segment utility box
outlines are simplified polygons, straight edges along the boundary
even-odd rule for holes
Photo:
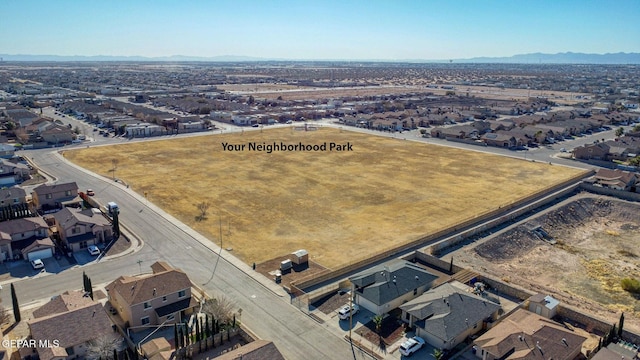
[[[112,215],[116,213],[119,213],[119,206],[114,202],[109,202],[107,205],[107,210],[110,215]]]
[[[280,270],[282,271],[286,271],[291,269],[292,267],[292,261],[288,259],[283,261],[282,261],[280,266]]]
[[[308,261],[308,253],[305,249],[301,249],[292,253],[292,262],[298,265],[307,263]]]

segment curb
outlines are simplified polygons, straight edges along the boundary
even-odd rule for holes
[[[289,295],[282,287],[272,285],[270,281],[262,275],[253,271],[249,265],[245,264],[225,250],[219,247],[211,241],[202,235],[163,210],[122,183],[117,182],[121,190],[127,193],[149,209],[169,222],[181,230],[186,234],[221,258],[229,264],[244,273],[277,296],[283,298]],[[132,250],[126,250],[119,254],[105,257],[104,259],[112,259],[128,255],[137,251],[144,246],[142,239],[133,232],[128,229],[124,224],[120,225],[130,234],[132,239],[138,240],[138,245]],[[105,177],[80,167],[70,162],[58,150],[54,153],[61,161],[82,171],[89,175],[111,182],[111,180]]]

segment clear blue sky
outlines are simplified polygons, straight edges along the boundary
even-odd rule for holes
[[[198,1],[134,0],[0,0],[0,53],[9,54],[74,55],[207,56],[238,55],[268,58],[305,59],[373,59],[396,60],[411,59],[440,60],[533,53],[583,52],[587,53],[640,52],[640,0],[426,0],[404,1],[365,0],[361,1],[339,0],[308,1],[304,0],[202,0]]]

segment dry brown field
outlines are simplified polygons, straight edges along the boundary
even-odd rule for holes
[[[302,249],[308,249],[312,261],[333,269],[415,240],[473,217],[511,203],[581,173],[581,170],[481,153],[329,128],[321,128],[317,131],[296,131],[293,127],[157,141],[151,141],[66,151],[66,158],[94,172],[111,177],[112,159],[118,159],[117,176],[141,194],[146,192],[150,201],[209,238],[218,241],[219,219],[222,218],[224,246],[233,248],[233,253],[248,264],[261,262]],[[251,142],[274,143],[320,145],[325,143],[352,144],[352,151],[284,152],[265,152],[249,151],[246,145]],[[200,201],[211,203],[206,221],[196,221]],[[224,152],[222,143],[245,145],[245,151]]]
[[[406,85],[401,82],[391,82],[380,86],[332,88],[310,87],[293,85],[264,83],[258,84],[240,84],[218,85],[219,88],[228,91],[255,96],[260,98],[273,99],[280,97],[285,100],[323,99],[356,96],[374,96],[390,94],[396,94],[419,93],[424,94],[431,93],[442,96],[451,90],[436,88],[426,88],[426,83],[422,85]],[[589,94],[574,93],[555,91],[543,91],[531,89],[516,89],[481,86],[456,86],[454,91],[459,95],[464,95],[468,94],[479,98],[499,100],[526,100],[530,97],[544,97],[562,104],[574,104],[584,100],[575,98],[579,95],[585,96]]]

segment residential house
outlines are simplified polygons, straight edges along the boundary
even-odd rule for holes
[[[162,135],[165,131],[164,127],[159,125],[147,123],[138,123],[134,124],[129,124],[125,126],[125,132],[127,137],[143,137],[158,136]]]
[[[600,186],[613,189],[627,191],[635,191],[638,180],[638,175],[627,171],[600,168],[594,176],[594,185]]]
[[[74,181],[69,183],[51,184],[43,184],[34,188],[32,194],[32,201],[36,209],[44,212],[55,211],[67,206],[73,206],[77,207],[81,204],[82,200],[78,195],[78,186]]]
[[[24,189],[15,185],[14,187],[4,188],[0,189],[0,208],[8,206],[14,206],[18,205],[27,204],[26,193]]]
[[[589,144],[574,148],[573,151],[573,155],[575,159],[590,160],[607,160],[610,148],[610,146],[604,143],[600,142],[600,143]]]
[[[437,127],[431,130],[431,136],[439,138],[451,138],[466,139],[464,138],[479,139],[480,131],[475,127],[471,125],[459,125],[446,128]]]
[[[506,134],[492,133],[488,133],[481,136],[481,140],[485,142],[489,146],[503,147],[507,148],[511,147],[518,146],[518,142],[516,138],[512,135]]]
[[[611,343],[606,347],[599,350],[591,359],[594,360],[619,360],[623,359],[628,360],[640,360],[640,353],[636,347],[626,345],[622,343]]]
[[[413,299],[422,294],[425,290],[429,289],[438,276],[434,275],[417,265],[403,260],[396,260],[368,269],[349,278],[353,288],[353,293],[355,297],[354,301],[362,307],[378,315],[384,314],[398,307],[405,302]]]
[[[463,342],[466,338],[477,333],[485,328],[485,324],[496,320],[501,306],[487,299],[469,292],[470,287],[458,282],[443,284],[400,306],[403,320],[408,321],[410,327],[416,327],[416,334],[424,339],[428,343],[437,348],[448,350]]]
[[[39,133],[43,141],[53,145],[59,145],[67,143],[71,143],[74,138],[74,134],[72,130],[65,126],[55,125],[44,130]]]
[[[580,354],[582,346],[586,338],[581,336],[561,325],[543,317],[523,309],[518,309],[474,341],[476,348],[476,356],[483,360],[509,359],[514,360],[532,360],[536,359],[543,360],[549,359],[560,360],[573,360]]]
[[[241,126],[250,126],[258,123],[256,118],[252,116],[244,115],[233,115],[232,118],[231,122],[236,125]]]
[[[159,261],[151,265],[152,273],[135,276],[122,276],[106,286],[109,301],[111,305],[118,313],[128,328],[134,331],[165,323],[181,322],[185,318],[198,306],[198,302],[191,292],[191,282],[188,277],[183,271],[171,267],[165,262]]]
[[[187,132],[200,131],[206,129],[205,122],[198,117],[190,117],[188,118],[184,118],[178,119],[178,124],[177,124],[179,132]]]
[[[31,169],[29,169],[28,165],[20,163],[14,163],[8,160],[4,159],[0,159],[0,186],[12,186],[16,184],[19,184],[26,180],[30,179],[31,175]]]
[[[570,130],[563,126],[550,125],[544,124],[537,124],[534,126],[544,132],[547,131],[549,132],[548,138],[557,140],[561,140],[570,135],[571,134]]]
[[[16,219],[0,222],[0,261],[12,259],[19,259],[23,257],[30,260],[34,258],[47,258],[53,256],[53,244],[48,237],[49,235],[49,227],[45,221],[40,217],[25,217],[27,218]],[[27,253],[23,253],[24,249],[28,249]],[[34,242],[38,245],[33,247]],[[45,250],[48,246],[49,250]],[[49,239],[44,241],[39,240]]]
[[[113,230],[111,222],[97,209],[92,208],[83,210],[71,208],[64,208],[59,211],[45,217],[48,223],[55,226],[60,241],[69,251],[79,251],[85,249],[89,246],[107,242],[113,239]]]
[[[117,344],[122,341],[122,337],[117,333],[109,317],[101,304],[80,291],[66,292],[56,297],[38,309],[33,312],[34,319],[28,321],[31,338],[39,342],[49,341],[51,346],[34,348],[40,360],[82,359],[86,356],[92,342],[105,340]],[[57,340],[58,344],[52,342]]]
[[[15,146],[10,144],[0,143],[0,158],[9,159],[14,157],[15,155]]]
[[[39,116],[31,112],[24,108],[20,108],[16,109],[9,109],[5,110],[6,115],[15,123],[22,127],[29,125],[33,121],[37,119]]]

